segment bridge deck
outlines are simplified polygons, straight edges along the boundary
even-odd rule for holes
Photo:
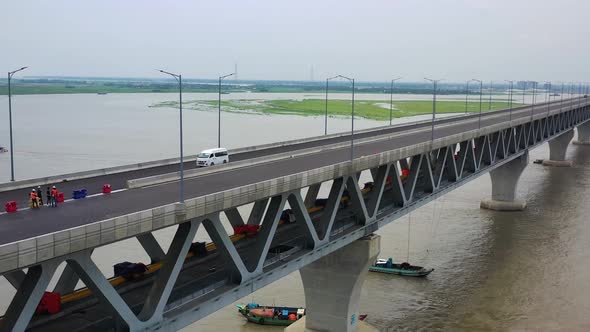
[[[27,210],[16,213],[0,215],[0,245],[99,221],[176,202],[178,197],[178,183],[167,183],[147,188],[128,190],[105,196],[98,196],[65,204],[55,209]],[[317,168],[345,161],[350,158],[348,146],[337,149],[268,163],[209,174],[185,180],[185,198],[192,198],[266,180]],[[355,158],[423,142],[427,142],[431,139],[430,122],[385,129],[363,135],[372,136],[396,132],[400,135],[390,139],[355,145]],[[435,139],[479,128],[476,116],[438,120],[435,129]],[[343,136],[290,147],[286,147],[244,155],[244,159],[284,152],[288,149],[301,149],[307,147],[346,141],[350,138]],[[508,121],[510,116],[508,111],[486,113],[482,114],[481,127],[488,126]],[[145,175],[150,171],[136,171],[107,176],[92,180],[97,186],[108,179],[117,179],[117,188],[122,185],[123,180],[130,176]],[[512,120],[530,117],[531,111],[529,106],[512,111]],[[547,114],[547,107],[535,106],[534,114]],[[560,108],[560,102],[555,102],[549,109],[556,110]],[[0,199],[7,197],[11,192],[1,193]],[[578,105],[575,99],[571,104]],[[71,182],[72,187],[78,183]],[[169,166],[160,168],[165,170]]]

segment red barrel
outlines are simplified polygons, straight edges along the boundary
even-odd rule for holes
[[[112,191],[111,185],[109,184],[104,184],[102,188],[102,193],[105,194],[110,194]]]
[[[64,194],[63,192],[58,192],[57,195],[57,202],[59,203],[63,203],[65,201]]]

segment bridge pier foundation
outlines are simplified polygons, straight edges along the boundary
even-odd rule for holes
[[[380,235],[371,235],[354,242],[300,269],[302,279],[304,287],[306,302],[306,316],[284,330],[287,331],[331,331],[338,332],[377,331],[365,323],[358,320],[359,315],[358,304],[362,285],[367,275],[369,266],[375,261],[380,251]]]
[[[571,167],[573,163],[571,160],[565,160],[567,148],[574,135],[573,130],[569,130],[563,134],[549,141],[550,155],[549,160],[543,160],[543,165],[546,166],[567,167]]]
[[[577,140],[573,142],[573,144],[578,145],[590,145],[590,122],[586,122],[576,127],[577,129],[578,138]]]
[[[527,165],[529,160],[528,151],[524,154],[489,172],[492,182],[492,195],[491,199],[485,199],[481,201],[480,206],[481,208],[499,211],[518,211],[526,209],[526,202],[521,200],[516,200],[516,191],[519,178]]]

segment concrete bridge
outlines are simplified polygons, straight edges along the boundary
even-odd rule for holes
[[[90,190],[90,197],[66,203],[56,209],[26,210],[0,215],[0,273],[18,290],[0,323],[1,331],[46,330],[120,330],[143,331],[180,329],[294,271],[301,270],[308,312],[304,324],[309,330],[354,331],[358,329],[358,295],[368,267],[379,252],[379,237],[371,234],[379,228],[489,171],[493,182],[491,197],[480,204],[484,208],[503,210],[525,209],[526,203],[515,196],[519,176],[528,163],[528,151],[548,141],[551,155],[543,162],[549,166],[569,166],[564,154],[577,126],[579,144],[590,144],[590,103],[583,97],[524,107],[442,119],[363,131],[355,134],[354,160],[350,160],[350,135],[340,134],[236,150],[230,164],[185,172],[185,202],[178,202],[177,160],[169,160],[0,185],[0,200],[18,199],[21,207],[31,186],[59,183],[63,191],[84,186]],[[135,237],[153,261],[146,273],[131,280],[104,276],[91,258],[92,249]],[[54,290],[62,295],[62,311],[52,315],[36,315],[35,309],[59,265],[67,263]],[[228,218],[232,226],[254,225],[261,226],[255,235],[229,235],[219,219],[222,213]],[[178,227],[170,247],[165,253],[152,232],[169,227]],[[202,225],[213,243],[206,246],[206,253],[192,246],[196,232]],[[103,183],[113,184],[114,192],[108,196],[99,193]],[[317,198],[322,184],[330,188],[327,197]],[[244,216],[237,208],[252,205],[249,214]],[[80,278],[88,288],[74,290]],[[367,184],[358,184],[365,175],[373,180]]]

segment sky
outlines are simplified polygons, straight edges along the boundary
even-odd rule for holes
[[[421,81],[427,77],[456,82],[477,78],[484,80],[590,81],[590,42],[589,1],[569,0],[387,0],[339,0],[217,0],[213,1],[147,0],[41,1],[25,0],[0,2],[2,28],[0,35],[0,70],[5,72],[24,66],[30,67],[22,76],[158,77],[157,68],[179,73],[188,78],[213,78],[233,72],[236,63],[239,79],[309,80],[313,69],[313,79],[321,80],[339,73],[362,81],[385,81],[402,76],[404,81]]]

